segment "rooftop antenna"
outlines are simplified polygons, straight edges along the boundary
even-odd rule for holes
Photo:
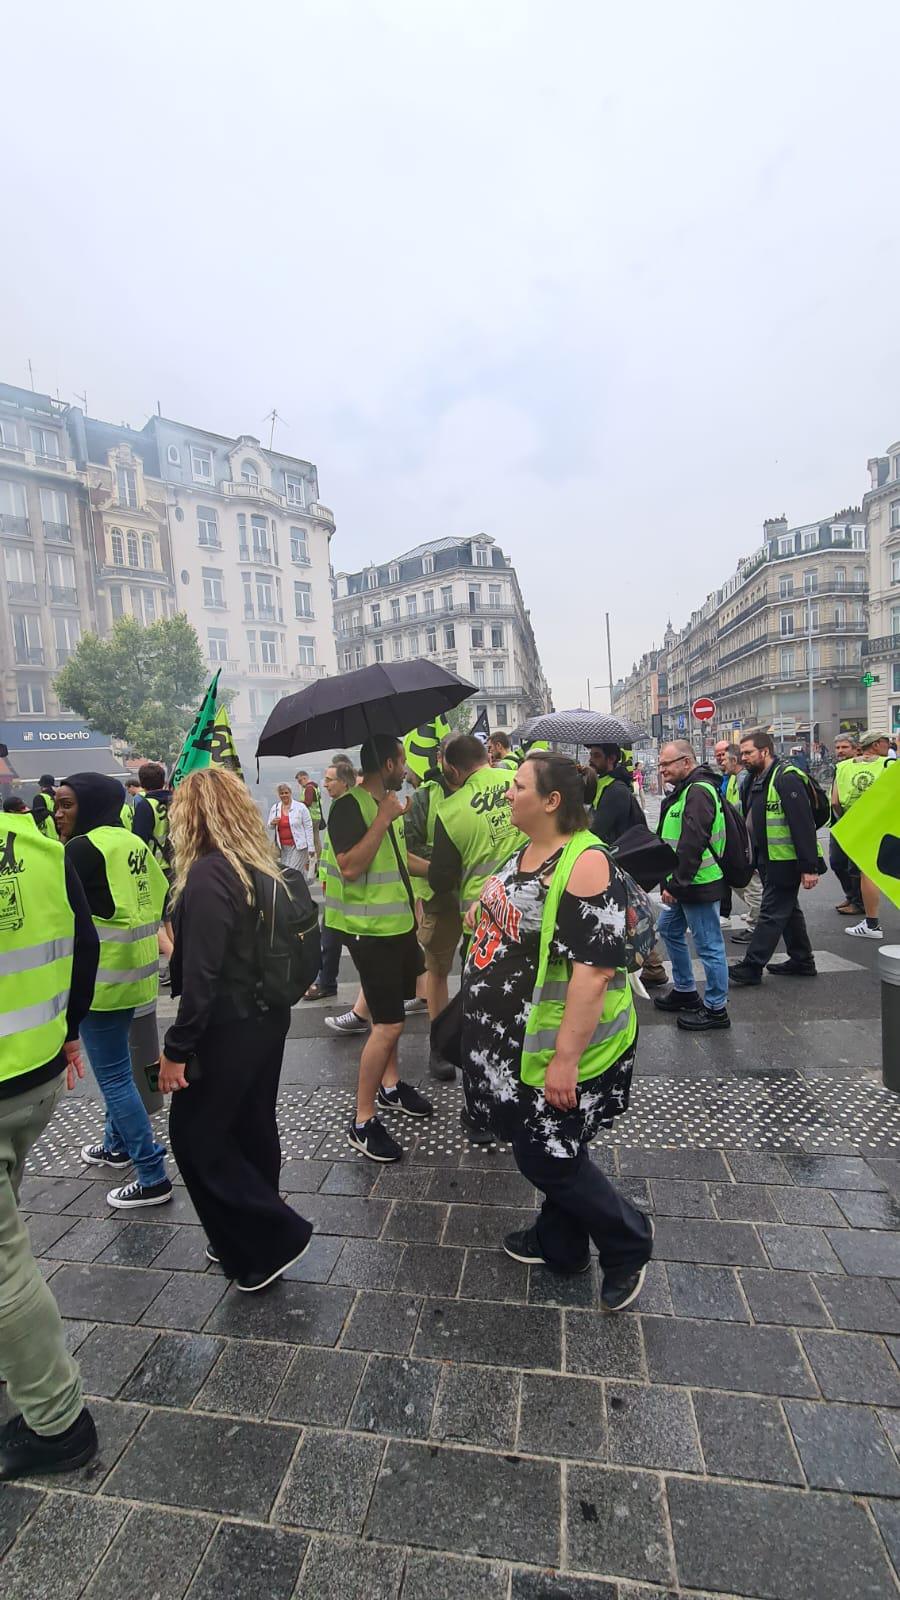
[[[80,401],[85,415],[87,415],[87,401],[86,390],[84,394],[79,394],[76,390],[74,393],[76,400]]]
[[[31,359],[28,357],[27,364],[29,373],[30,385],[32,391],[34,391],[34,383],[32,365]]]
[[[274,429],[277,422],[287,425],[284,418],[278,413],[276,408],[273,407],[272,411],[262,420],[270,422],[270,433],[269,448],[271,452],[273,447]]]

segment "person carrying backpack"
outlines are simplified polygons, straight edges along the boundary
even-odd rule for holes
[[[660,753],[660,771],[664,780],[672,784],[672,792],[663,800],[658,833],[676,851],[676,869],[662,884],[663,909],[657,926],[672,962],[673,986],[668,994],[653,999],[655,1009],[677,1015],[677,1025],[692,1032],[731,1028],[727,1009],[728,968],[718,906],[728,884],[722,864],[727,844],[726,808],[719,791],[720,776],[710,767],[698,764],[692,746],[683,739],[664,745]],[[689,930],[704,971],[707,985],[702,1002],[697,989],[686,935]]]
[[[828,801],[815,781],[790,759],[776,760],[772,735],[758,728],[740,739],[741,762],[752,778],[747,818],[754,858],[764,889],[758,921],[742,961],[730,965],[729,982],[741,986],[760,985],[764,966],[771,975],[789,977],[813,977],[817,971],[805,919],[798,903],[799,890],[813,890],[826,869],[817,840],[817,828],[828,818]],[[787,960],[773,963],[771,958],[782,937],[787,951]]]
[[[180,998],[177,1017],[166,1033],[159,1075],[159,1090],[173,1094],[169,1120],[170,1146],[208,1240],[207,1254],[243,1292],[266,1289],[306,1252],[313,1226],[280,1198],[278,1185],[282,1160],[275,1109],[292,998],[299,998],[313,973],[290,956],[285,938],[294,919],[284,882],[260,816],[240,776],[213,765],[188,775],[177,789],[169,813],[177,867],[172,892],[176,944],[171,961],[172,993]]]

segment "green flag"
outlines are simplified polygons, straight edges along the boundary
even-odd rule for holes
[[[206,691],[204,699],[188,734],[172,775],[171,784],[173,788],[177,787],[181,780],[191,772],[208,767],[212,761],[212,752],[217,710],[217,693],[219,674],[218,670]]]
[[[900,760],[892,761],[878,781],[867,788],[832,828],[832,835],[839,843],[847,855],[885,894],[896,906],[900,907]]]
[[[421,782],[427,770],[434,765],[439,744],[451,731],[449,724],[443,717],[439,716],[431,721],[421,725],[406,736],[403,741],[407,767]]]

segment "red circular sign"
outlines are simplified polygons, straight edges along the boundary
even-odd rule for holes
[[[716,704],[710,697],[701,697],[694,701],[692,705],[692,714],[697,720],[704,721],[710,720],[715,716],[716,710]]]

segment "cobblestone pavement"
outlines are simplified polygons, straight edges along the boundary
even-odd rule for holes
[[[76,1149],[99,1125],[91,1085],[65,1103],[35,1154],[22,1196],[34,1242],[62,1310],[103,1440],[99,1459],[75,1476],[0,1491],[0,1541],[5,1599],[257,1600],[638,1600],[738,1596],[770,1600],[877,1600],[896,1595],[900,1552],[900,1102],[880,1086],[875,949],[842,938],[826,879],[812,921],[822,978],[734,994],[732,1032],[701,1041],[677,1035],[644,1004],[633,1108],[598,1153],[634,1200],[656,1216],[656,1256],[638,1306],[615,1319],[599,1313],[597,1273],[566,1281],[512,1262],[498,1248],[503,1233],[531,1216],[534,1197],[504,1151],[472,1152],[457,1131],[458,1088],[436,1091],[437,1115],[397,1168],[373,1168],[343,1143],[359,1043],[321,1035],[324,1006],[296,1008],[281,1094],[285,1190],[318,1230],[309,1254],[280,1287],[256,1299],[239,1296],[204,1258],[204,1238],[182,1187],[173,1204],[136,1217],[110,1212],[103,1199],[111,1181],[82,1168]],[[415,1019],[402,1046],[406,1076],[423,1080],[424,1022]],[[900,939],[900,916],[889,914],[885,935]]]

